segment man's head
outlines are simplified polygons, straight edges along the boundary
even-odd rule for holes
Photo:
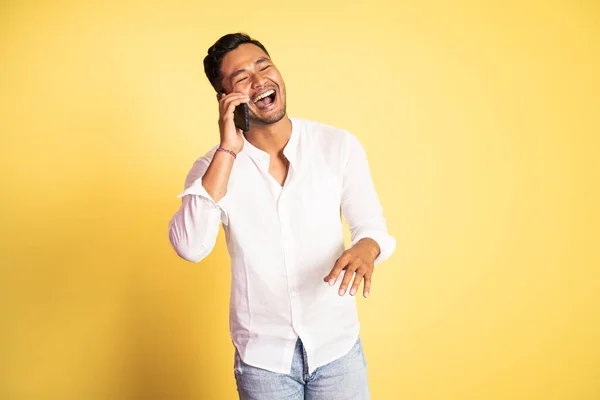
[[[209,48],[208,53],[204,60],[204,66],[207,77],[218,94],[236,92],[245,94],[250,97],[249,112],[251,123],[266,125],[278,122],[286,115],[286,94],[285,85],[279,72],[271,60],[266,48],[259,42],[242,33],[224,35],[214,45]]]

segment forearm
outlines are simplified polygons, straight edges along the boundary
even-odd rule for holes
[[[214,201],[216,203],[220,201],[227,193],[227,188],[232,169],[235,159],[231,154],[221,151],[216,151],[212,160],[202,179],[202,185]]]
[[[348,161],[344,173],[344,186],[342,200],[342,211],[351,231],[352,244],[356,244],[367,238],[372,239],[378,246],[378,254],[374,263],[378,264],[388,258],[394,250],[396,245],[395,239],[388,234],[382,207],[378,197],[371,177],[365,152],[356,138],[350,136],[348,153],[347,157]]]

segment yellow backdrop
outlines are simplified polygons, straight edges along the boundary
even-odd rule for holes
[[[194,2],[123,1],[2,1],[0,8],[0,153],[2,200],[0,211],[0,399],[110,400],[115,399],[234,399],[233,350],[228,334],[229,263],[222,234],[213,253],[198,265],[178,259],[168,243],[167,223],[181,202],[176,197],[194,160],[218,142],[216,99],[203,73],[202,61],[208,47],[222,34],[244,30],[265,43],[287,82],[290,115],[324,122],[350,130],[359,137],[367,151],[390,230],[399,243],[395,255],[375,271],[371,298],[358,300],[373,400],[517,399],[600,399],[600,282],[599,231],[600,5],[594,1],[427,2],[399,1]]]

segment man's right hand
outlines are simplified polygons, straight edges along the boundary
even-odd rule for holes
[[[243,103],[248,103],[251,99],[246,95],[234,92],[229,94],[219,94],[219,112],[220,146],[224,148],[232,151],[237,154],[242,150],[244,143],[243,132],[235,127],[234,118],[234,113],[235,107]]]

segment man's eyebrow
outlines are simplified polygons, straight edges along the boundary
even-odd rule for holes
[[[241,69],[237,71],[232,74],[229,79],[231,81],[233,81],[234,78],[239,75],[247,71],[245,70],[247,69]]]
[[[241,69],[239,70],[238,70],[231,75],[229,79],[231,81],[236,77],[241,74],[247,71],[246,69]],[[268,58],[264,57],[259,59],[253,64],[258,65],[262,63],[271,61]]]

